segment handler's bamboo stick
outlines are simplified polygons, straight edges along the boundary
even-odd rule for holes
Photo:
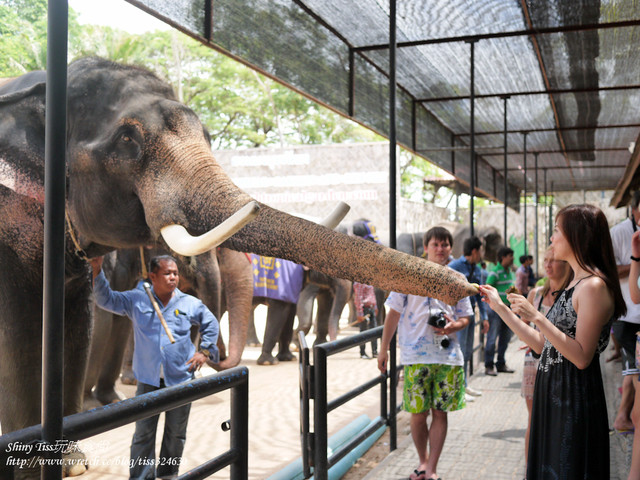
[[[364,321],[366,321],[363,319],[361,320],[357,320],[353,322],[350,323],[344,327],[338,329],[338,331],[340,331],[345,330],[345,329],[353,326],[363,322]]]
[[[150,288],[150,284],[147,282],[143,282],[144,288],[151,302],[153,307],[161,322],[162,326],[163,326],[168,337],[172,344],[175,344],[175,339],[170,331],[168,326],[152,293]]]

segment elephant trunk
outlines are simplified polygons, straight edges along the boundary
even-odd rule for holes
[[[464,297],[478,293],[477,289],[466,282],[464,278],[450,269],[356,237],[351,237],[297,217],[288,215],[262,204],[257,218],[228,240],[224,245],[235,250],[252,252],[262,255],[287,259],[320,271],[329,275],[375,286],[381,289],[436,298],[452,305]]]
[[[250,260],[245,253],[219,248],[218,253],[222,283],[224,287],[223,303],[228,313],[229,325],[228,357],[215,367],[222,370],[237,366],[240,362],[247,339],[249,324],[249,319],[252,310],[253,290],[253,275]]]

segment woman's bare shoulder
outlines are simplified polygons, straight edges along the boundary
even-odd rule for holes
[[[576,306],[582,303],[590,306],[589,307],[587,308],[592,308],[591,306],[611,308],[614,302],[612,293],[609,290],[604,280],[599,275],[594,275],[594,276],[586,278],[577,285],[573,297]]]

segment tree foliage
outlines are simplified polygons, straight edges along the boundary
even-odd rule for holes
[[[179,98],[193,109],[210,132],[214,148],[245,148],[265,146],[285,146],[303,144],[323,144],[382,140],[379,136],[367,129],[312,101],[300,94],[175,30],[149,32],[139,35],[108,27],[78,24],[76,14],[70,8],[69,25],[69,60],[87,56],[98,56],[119,62],[147,67],[166,80],[173,86]],[[35,69],[44,69],[46,65],[46,32],[47,0],[0,0],[0,77],[16,76]],[[403,196],[433,203],[443,193],[434,190],[423,182],[424,176],[440,176],[442,171],[422,158],[403,152],[400,159]]]

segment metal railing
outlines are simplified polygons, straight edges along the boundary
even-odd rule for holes
[[[382,335],[383,327],[381,326],[346,338],[314,346],[313,350],[314,362],[310,365],[310,353],[303,333],[299,332],[300,346],[299,364],[300,368],[300,419],[303,472],[304,478],[310,478],[312,474],[316,480],[327,480],[328,470],[364,441],[371,436],[381,427],[387,425],[391,430],[390,451],[396,449],[396,399],[395,392],[397,380],[395,360],[396,354],[395,339],[391,342],[389,362],[391,372],[387,375],[380,375],[356,387],[335,399],[328,401],[327,374],[327,357],[372,341]],[[328,456],[328,413],[380,384],[380,416],[372,421],[369,426],[339,447],[332,455]],[[314,400],[313,420],[314,432],[310,430],[310,399]],[[387,403],[387,378],[391,378],[391,395]]]
[[[178,477],[179,480],[193,480],[205,478],[227,466],[231,466],[231,479],[248,479],[248,368],[240,366],[212,375],[155,391],[84,412],[68,416],[63,419],[63,437],[65,442],[79,441],[186,404],[215,393],[231,389],[230,420],[224,424],[230,426],[230,449],[218,456]],[[0,463],[5,463],[9,456],[31,458],[36,455],[44,458],[43,451],[48,450],[42,438],[42,425],[37,425],[0,436]],[[32,449],[33,454],[17,453],[10,445],[43,445]]]

